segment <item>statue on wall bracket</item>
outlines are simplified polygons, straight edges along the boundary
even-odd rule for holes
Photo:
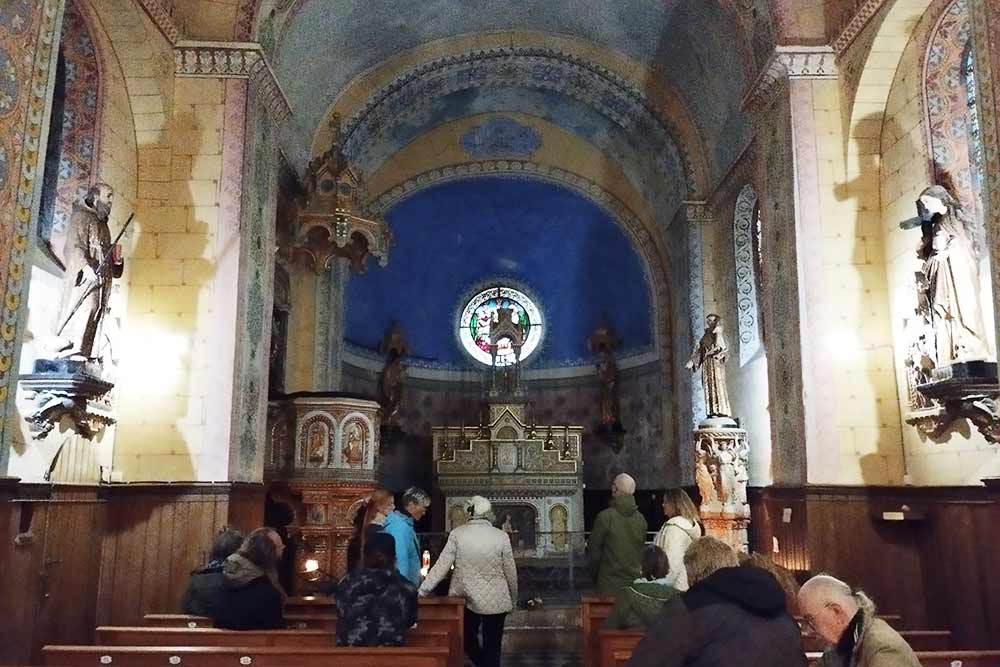
[[[379,387],[381,410],[381,420],[383,428],[383,444],[387,432],[400,432],[399,419],[399,411],[404,389],[405,369],[402,363],[403,357],[409,354],[409,347],[398,321],[394,320],[379,345],[379,353],[385,355],[386,359],[379,381]]]
[[[917,256],[923,264],[915,274],[916,303],[913,317],[907,320],[905,330],[908,341],[906,364],[911,410],[906,421],[931,437],[941,437],[957,419],[968,418],[988,441],[1000,444],[1000,414],[997,403],[1000,394],[996,362],[991,359],[982,317],[976,221],[965,212],[957,198],[942,185],[932,185],[923,191],[916,202],[917,216],[899,224],[902,229],[921,228],[921,237],[917,247]]]
[[[692,371],[702,370],[702,384],[706,400],[708,417],[731,417],[731,409],[728,396],[725,365],[728,349],[724,335],[722,318],[716,314],[709,314],[706,318],[705,330],[686,365]]]
[[[392,243],[392,235],[384,218],[368,209],[366,186],[360,169],[350,164],[343,150],[343,140],[339,115],[334,114],[330,124],[332,136],[329,149],[310,161],[305,178],[306,205],[296,216],[292,238],[285,241],[280,253],[287,260],[299,260],[317,273],[330,270],[336,258],[346,258],[353,273],[364,273],[367,256],[375,257],[381,266],[387,266],[389,249]]]
[[[619,453],[623,447],[625,431],[620,419],[620,406],[618,380],[618,369],[613,351],[620,345],[620,340],[614,333],[605,314],[587,342],[589,350],[596,355],[596,368],[600,389],[599,417],[596,434],[610,446],[615,453]]]
[[[102,324],[108,313],[113,280],[122,277],[124,266],[119,241],[133,219],[131,215],[113,241],[108,224],[114,200],[114,190],[106,183],[97,183],[89,188],[80,201],[74,204],[67,232],[64,250],[64,272],[60,304],[48,345],[49,357],[35,359],[33,372],[20,376],[20,384],[32,406],[24,418],[30,423],[33,439],[42,439],[67,417],[67,427],[89,440],[114,421],[111,408],[105,397],[114,385],[105,378],[103,359],[95,351],[101,336]]]

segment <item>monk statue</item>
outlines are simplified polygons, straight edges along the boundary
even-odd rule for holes
[[[963,209],[957,199],[943,186],[933,185],[923,191],[916,202],[918,217],[901,223],[903,229],[915,228],[919,223],[922,233],[916,254],[924,262],[918,275],[918,309],[930,322],[934,339],[932,347],[936,357],[934,366],[941,367],[958,361],[983,360],[989,356],[981,310],[975,222]]]
[[[606,429],[621,428],[620,419],[620,408],[618,386],[618,368],[612,351],[620,345],[620,341],[611,328],[606,316],[603,316],[598,326],[588,340],[588,348],[597,355],[597,374],[601,389],[599,411],[599,426]]]
[[[721,316],[709,314],[706,319],[706,328],[686,367],[694,371],[702,369],[702,383],[707,405],[707,417],[719,416],[730,417],[731,411],[726,384],[725,360],[728,349],[724,336]]]
[[[67,231],[64,252],[64,272],[59,314],[54,325],[53,351],[57,357],[88,360],[94,357],[94,349],[101,322],[107,310],[113,279],[122,277],[123,267],[119,246],[113,246],[108,223],[114,197],[113,189],[105,183],[97,183],[88,190],[80,202],[74,204]]]

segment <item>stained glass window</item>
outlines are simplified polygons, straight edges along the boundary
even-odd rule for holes
[[[967,121],[967,129],[969,140],[969,155],[976,191],[980,193],[983,191],[983,180],[984,152],[977,106],[977,86],[975,74],[975,60],[971,42],[963,53],[962,70],[966,85]]]
[[[490,349],[491,331],[500,321],[502,315],[509,309],[512,322],[520,327],[524,335],[519,360],[524,361],[536,350],[542,338],[543,322],[540,310],[530,298],[520,291],[506,286],[488,288],[477,294],[468,301],[461,313],[459,325],[459,339],[465,351],[477,361],[486,365],[492,365],[492,357]],[[502,338],[497,345],[497,365],[508,365],[514,363],[515,357],[510,338]]]

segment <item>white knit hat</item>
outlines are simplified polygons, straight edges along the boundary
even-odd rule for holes
[[[471,498],[467,506],[467,510],[472,518],[486,518],[491,511],[491,502],[486,498],[478,495]]]

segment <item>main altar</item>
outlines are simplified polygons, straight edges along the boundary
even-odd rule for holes
[[[467,521],[466,505],[472,496],[481,495],[491,500],[495,525],[508,533],[516,556],[541,558],[563,556],[582,547],[581,540],[573,540],[572,533],[580,534],[584,530],[581,443],[583,428],[579,426],[530,424],[526,417],[526,401],[496,400],[489,403],[488,418],[481,425],[432,428],[437,485],[445,498],[446,530],[451,530]]]

